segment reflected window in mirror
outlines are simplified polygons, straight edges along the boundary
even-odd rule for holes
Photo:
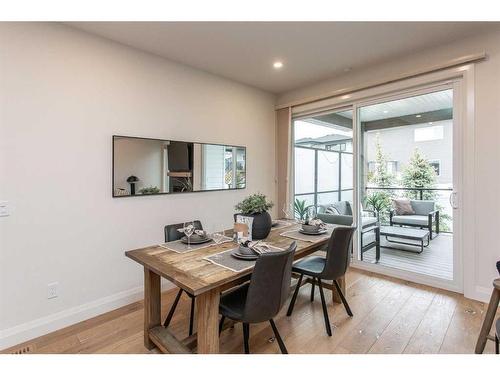
[[[242,146],[211,144],[119,136],[113,136],[113,197],[125,196],[178,193],[217,190],[242,189],[246,187],[246,148]]]

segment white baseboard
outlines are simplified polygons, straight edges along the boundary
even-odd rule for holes
[[[77,323],[83,321],[143,299],[143,286],[139,286],[126,291],[123,291],[110,296],[104,297],[94,301],[71,308],[0,331],[0,350],[2,350],[21,343],[41,336]],[[165,280],[162,284],[162,289],[165,290],[171,288],[172,284]]]

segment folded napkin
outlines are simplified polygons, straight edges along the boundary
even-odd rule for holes
[[[320,228],[321,229],[326,229],[327,227],[327,226],[322,220],[318,219],[313,219],[308,221],[307,225],[316,226]]]
[[[261,254],[266,253],[270,251],[270,246],[267,244],[263,242],[259,241],[253,241],[248,244],[248,247],[258,254],[260,255]]]
[[[206,232],[203,230],[196,229],[195,231],[194,229],[194,234],[196,234],[200,236],[206,236]],[[189,229],[193,227],[194,226],[190,225],[186,228],[180,228],[176,230],[179,232],[184,233],[185,231],[185,229]]]

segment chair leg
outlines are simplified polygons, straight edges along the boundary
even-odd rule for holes
[[[269,321],[272,328],[275,336],[278,342],[278,344],[283,355],[284,354],[288,354],[288,352],[284,343],[274,322],[273,319],[270,319]]]
[[[338,280],[334,280],[334,284],[337,291],[339,295],[347,313],[351,318],[353,315],[353,314],[350,308],[344,295],[343,294],[341,289],[337,281]]]
[[[178,304],[180,298],[183,292],[182,288],[181,290],[180,288],[173,303],[168,314],[164,323],[164,327],[168,327],[170,323],[175,311]]]
[[[500,354],[500,339],[499,337],[495,335],[495,352],[496,354]]]
[[[303,274],[300,274],[300,276],[298,280],[297,285],[291,300],[289,307],[287,311],[287,316],[291,316],[298,293],[299,290],[302,282],[303,276]]]
[[[314,300],[315,284],[315,278],[312,278],[311,287],[311,292],[310,301],[313,302]]]
[[[243,323],[243,328],[244,344],[244,348],[245,354],[249,354],[249,323]]]
[[[318,278],[318,285],[320,292],[321,299],[323,312],[324,316],[326,329],[328,336],[332,336],[331,328],[326,304],[322,285],[321,281],[322,280]]]
[[[194,316],[195,300],[195,296],[191,297],[191,303],[190,316],[189,331],[189,335],[190,337],[193,333],[193,324]]]
[[[222,314],[219,324],[219,337],[222,331],[223,326],[225,318],[224,314],[223,316]]]

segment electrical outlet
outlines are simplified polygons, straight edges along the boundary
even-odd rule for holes
[[[58,284],[59,283],[55,282],[47,285],[47,299],[51,299],[59,297],[58,296]]]

